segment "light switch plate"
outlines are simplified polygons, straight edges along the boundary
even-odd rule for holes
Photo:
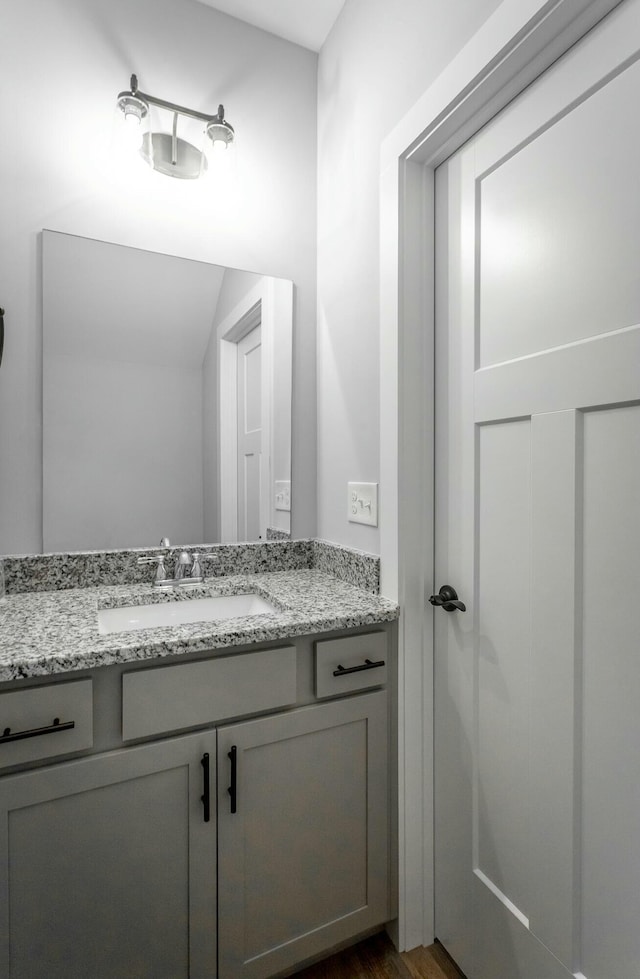
[[[378,526],[378,483],[364,483],[348,482],[348,518],[349,522],[361,523],[373,526]]]
[[[282,511],[290,511],[291,507],[290,496],[291,495],[290,488],[291,486],[290,481],[280,480],[282,481],[275,481],[275,509]]]

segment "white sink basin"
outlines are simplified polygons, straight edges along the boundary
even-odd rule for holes
[[[114,633],[200,622],[217,621],[229,618],[240,617],[277,612],[279,610],[257,594],[242,594],[191,599],[147,605],[131,606],[108,609],[98,611],[98,629],[100,634]]]

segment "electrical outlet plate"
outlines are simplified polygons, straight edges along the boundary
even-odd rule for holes
[[[280,480],[282,481],[275,481],[275,509],[282,511],[290,511],[291,507],[290,499],[291,493],[291,486],[290,481]]]
[[[378,527],[378,483],[364,483],[348,482],[348,522],[360,523]]]

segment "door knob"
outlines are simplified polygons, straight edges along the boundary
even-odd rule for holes
[[[449,585],[443,585],[440,589],[438,595],[433,595],[429,598],[429,602],[436,607],[443,607],[446,611],[451,612],[455,610],[466,611],[466,607],[464,603],[458,599],[457,593],[453,587]]]

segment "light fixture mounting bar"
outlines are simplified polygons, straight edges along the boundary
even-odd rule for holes
[[[219,106],[219,110],[217,115],[206,114],[154,96],[139,90],[137,84],[137,77],[134,73],[131,77],[131,94],[148,103],[168,110],[172,112],[188,116],[206,122],[212,122],[224,115],[224,111],[221,112],[222,106]],[[123,95],[129,93],[120,93]]]

